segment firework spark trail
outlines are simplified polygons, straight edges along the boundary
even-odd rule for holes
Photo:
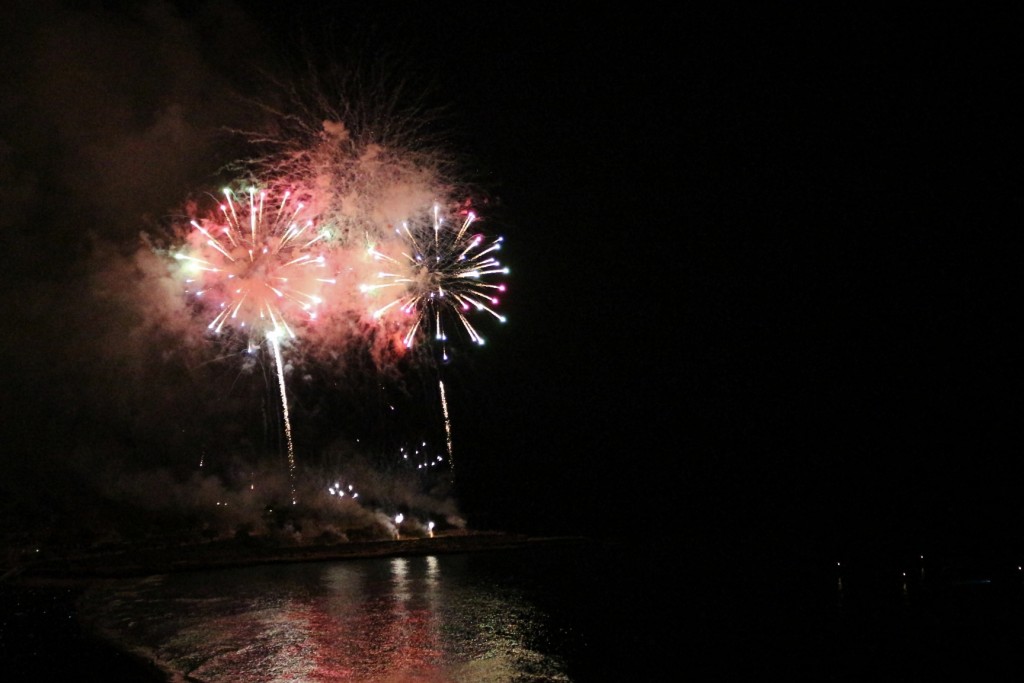
[[[287,451],[291,489],[292,505],[297,504],[295,482],[295,463],[294,450],[285,384],[281,350],[276,334],[270,333],[267,337],[273,349],[278,377],[278,381],[287,445]]]
[[[450,472],[451,472],[451,479],[454,480],[454,466],[451,427],[446,396],[443,381],[439,379],[439,385],[442,409],[443,413],[446,436],[446,441]]]

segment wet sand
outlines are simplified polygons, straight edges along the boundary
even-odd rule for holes
[[[86,681],[156,683],[170,681],[158,668],[90,634],[78,620],[76,602],[89,584],[81,580],[30,580],[0,583],[0,680],[12,683],[24,681]]]

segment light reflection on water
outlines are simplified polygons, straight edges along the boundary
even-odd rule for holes
[[[423,556],[266,566],[162,576],[115,583],[93,590],[82,603],[82,614],[105,636],[127,648],[155,660],[174,675],[208,682],[325,681],[420,681],[427,682],[570,681],[563,658],[551,639],[551,616],[520,589],[480,569],[480,561],[467,556]]]
[[[79,604],[79,614],[121,645],[160,662],[181,679],[215,682],[502,683],[661,681],[668,670],[688,680],[758,680],[767,671],[789,680],[855,681],[948,679],[951,671],[964,680],[1001,679],[1000,671],[1020,667],[1024,581],[1018,575],[946,576],[938,565],[927,574],[845,569],[838,578],[834,562],[804,563],[804,556],[755,561],[680,552],[673,544],[585,544],[546,544],[508,551],[267,566],[157,577],[98,586]]]

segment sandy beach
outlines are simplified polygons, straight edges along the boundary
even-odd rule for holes
[[[83,627],[78,618],[76,602],[89,584],[87,580],[35,580],[3,582],[0,588],[0,679],[14,683],[42,680],[58,681],[161,682],[169,680],[155,666],[117,649],[111,644],[93,636]]]

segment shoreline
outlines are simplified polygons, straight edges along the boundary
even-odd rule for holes
[[[0,584],[25,585],[53,582],[135,577],[186,571],[196,571],[263,564],[326,561],[380,557],[473,552],[512,549],[556,543],[578,543],[586,541],[586,537],[532,537],[524,534],[500,532],[460,532],[438,534],[432,537],[414,537],[381,540],[287,545],[257,537],[216,541],[198,544],[152,546],[128,546],[102,551],[87,551],[34,559],[8,569],[0,578]]]

